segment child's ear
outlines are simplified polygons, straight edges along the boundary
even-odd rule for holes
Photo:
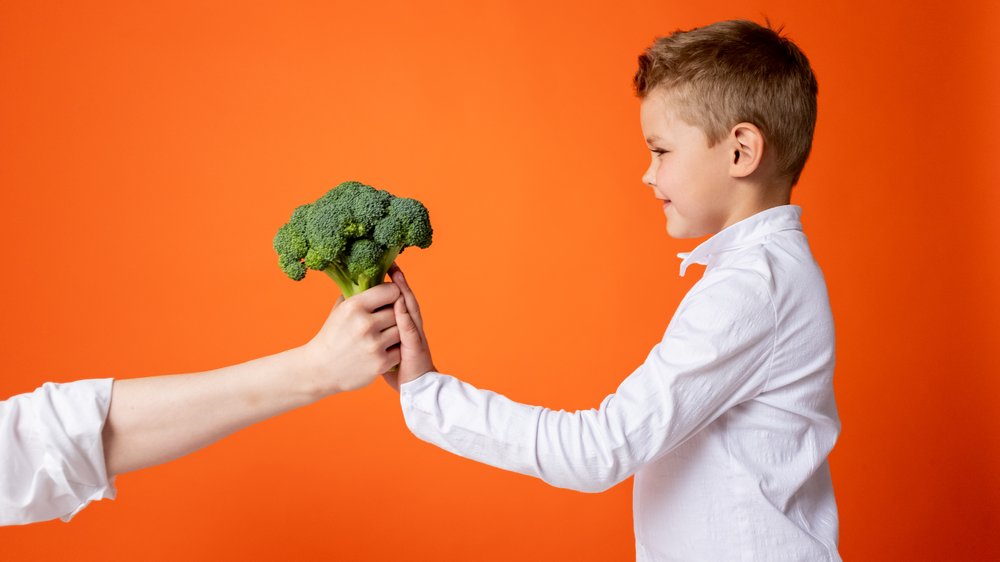
[[[740,178],[747,177],[757,170],[761,163],[763,156],[764,144],[764,138],[759,128],[751,123],[744,122],[738,124],[732,129],[729,142],[730,148],[730,176]]]

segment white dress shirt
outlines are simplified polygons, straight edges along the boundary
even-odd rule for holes
[[[692,263],[707,265],[705,273],[682,300],[663,337],[640,366],[596,409],[568,412],[521,404],[439,373],[429,373],[401,386],[401,405],[407,425],[416,436],[460,456],[541,479],[554,486],[589,492],[604,491],[634,474],[633,513],[638,561],[839,561],[837,512],[827,460],[840,429],[832,385],[834,365],[834,328],[824,277],[812,256],[800,222],[801,207],[788,205],[768,209],[722,230],[688,254],[682,254],[681,276]]]
[[[115,497],[114,481],[107,476],[103,446],[102,433],[110,404],[113,379],[95,379],[62,384],[47,383],[31,393],[18,395],[0,403],[0,525],[23,524],[57,518],[68,521],[91,501]]]

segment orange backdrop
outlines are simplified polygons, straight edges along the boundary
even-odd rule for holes
[[[838,331],[837,397],[845,431],[830,459],[841,516],[841,549],[847,560],[986,560],[1000,557],[1000,424],[997,420],[1000,248],[995,230],[1000,201],[995,139],[1000,126],[996,3],[823,2],[718,0],[708,4],[625,0],[601,5],[591,2],[366,3],[362,2],[0,2],[0,223],[3,233],[0,397],[30,391],[43,382],[203,371],[300,345],[315,333],[337,296],[334,284],[319,276],[293,284],[277,268],[270,239],[293,209],[343,180],[359,179],[426,202],[436,230],[435,245],[400,259],[421,299],[438,368],[518,400],[563,409],[594,408],[644,357],[701,271],[679,279],[675,255],[699,241],[668,239],[661,210],[639,179],[647,160],[630,85],[637,55],[658,35],[739,16],[782,23],[812,61],[820,82],[820,112],[813,154],[795,194],[816,257],[826,272]],[[0,529],[4,560],[338,559],[343,560],[626,560],[634,557],[629,480],[603,495],[578,494],[452,456],[417,440],[406,431],[394,392],[379,383],[258,425],[177,462],[118,477],[119,500],[94,503],[74,520]]]

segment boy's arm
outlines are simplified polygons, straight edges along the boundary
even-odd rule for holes
[[[497,467],[541,478],[554,486],[592,492],[603,491],[630,476],[643,465],[672,450],[730,408],[756,395],[766,386],[775,337],[775,314],[764,280],[755,278],[739,284],[732,279],[703,286],[683,303],[662,342],[655,346],[644,363],[595,409],[574,412],[558,411],[518,403],[433,371],[418,377],[406,376],[409,340],[405,317],[397,302],[397,322],[401,329],[402,355],[400,395],[405,421],[415,435],[452,453]],[[416,308],[415,300],[405,282],[398,281],[409,309]]]

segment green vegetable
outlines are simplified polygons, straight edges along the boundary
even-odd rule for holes
[[[297,207],[288,222],[279,229],[273,241],[281,269],[292,279],[298,281],[305,277],[307,269],[323,271],[336,282],[345,298],[382,283],[389,268],[400,253],[409,245],[427,249],[432,243],[432,231],[427,210],[422,203],[414,199],[396,197],[389,193],[356,181],[349,181],[338,185],[314,202]]]

